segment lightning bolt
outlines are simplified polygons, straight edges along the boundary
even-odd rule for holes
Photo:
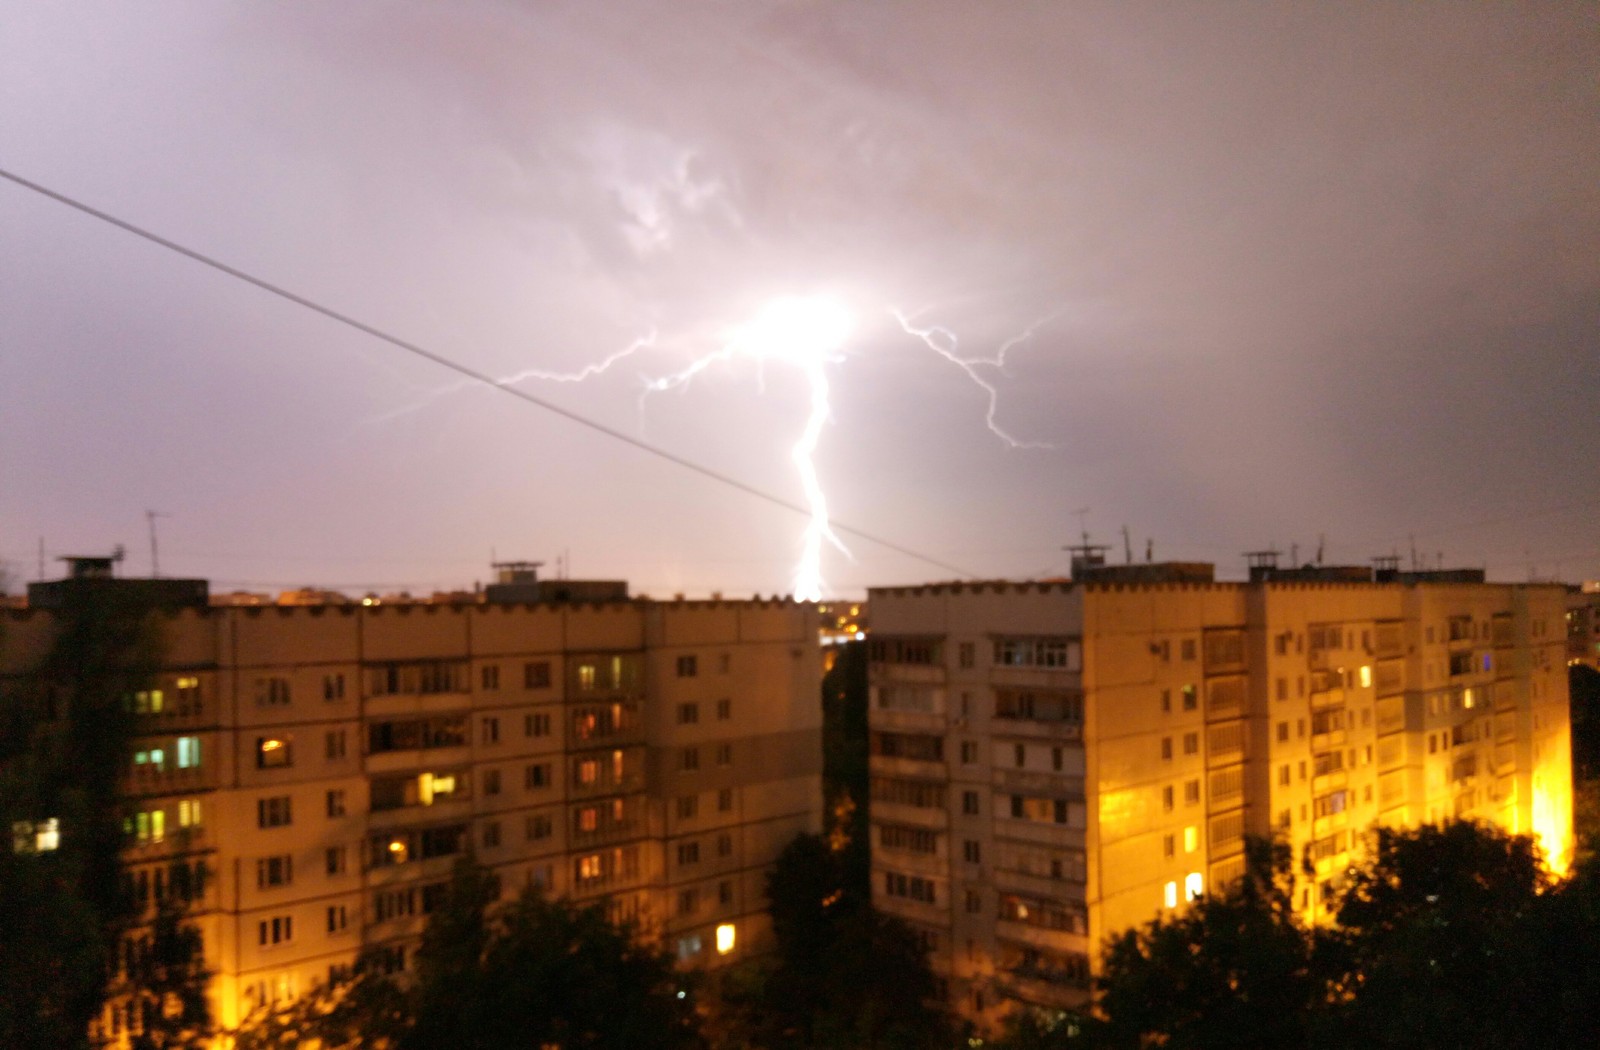
[[[785,296],[770,301],[750,322],[726,332],[719,343],[674,372],[644,378],[640,404],[652,394],[686,388],[707,369],[743,360],[755,363],[764,385],[767,364],[793,366],[807,386],[809,406],[804,426],[789,453],[804,492],[804,504],[809,514],[793,579],[793,596],[800,601],[821,601],[825,587],[820,566],[825,544],[850,557],[850,552],[832,527],[826,495],[816,468],[815,455],[831,413],[828,367],[843,360],[842,349],[854,323],[841,304],[821,296]],[[956,333],[940,325],[919,326],[898,309],[888,311],[905,331],[959,369],[987,395],[986,427],[1011,448],[1050,448],[1049,444],[1018,439],[997,422],[999,389],[986,373],[1006,374],[1007,354],[1028,340],[1056,315],[1048,314],[1002,344],[991,358],[962,356]],[[529,368],[495,379],[497,386],[512,386],[528,382],[581,383],[601,375],[633,357],[659,348],[658,333],[653,331],[618,350],[573,372]],[[475,385],[468,381],[434,391],[426,399],[379,418],[393,418]]]
[[[986,392],[988,402],[985,420],[989,430],[1012,448],[1052,448],[1048,443],[1029,441],[1016,438],[997,423],[999,391],[979,370],[980,365],[1006,375],[1006,354],[1016,347],[1030,340],[1039,328],[1053,320],[1059,311],[1044,316],[1001,345],[993,357],[963,357],[958,352],[959,340],[956,334],[947,328],[937,325],[918,327],[898,309],[891,309],[891,314],[907,334],[917,337],[931,350],[960,369],[975,384]]]

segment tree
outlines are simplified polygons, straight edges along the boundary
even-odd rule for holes
[[[0,700],[0,827],[12,835],[0,855],[0,1021],[0,1046],[77,1046],[86,1044],[89,1022],[100,1013],[107,995],[107,977],[122,935],[133,920],[133,907],[121,880],[123,836],[121,792],[136,717],[128,701],[139,690],[148,689],[158,665],[159,641],[148,608],[115,592],[71,593],[53,623],[54,636],[40,663],[5,683]]]
[[[1547,911],[1555,905],[1533,840],[1467,821],[1407,830],[1376,829],[1370,862],[1354,872],[1339,900],[1334,943],[1343,994],[1331,1011],[1330,1042],[1387,1047],[1526,1047],[1556,1045],[1545,1038],[1552,983],[1563,980],[1562,962],[1541,933]]]
[[[191,902],[202,897],[204,875],[195,876],[187,864],[177,863],[170,867],[166,893],[159,901],[149,937],[141,940],[128,974],[127,993],[132,1008],[141,1017],[140,1032],[132,1041],[133,1050],[169,1050],[210,1046],[214,1032],[206,991],[210,975],[205,965],[200,931],[186,920]]]
[[[1316,968],[1317,937],[1301,923],[1292,905],[1294,880],[1287,846],[1254,840],[1248,844],[1246,874],[1232,886],[1202,897],[1185,910],[1113,938],[1107,946],[1100,986],[1101,1020],[1092,1026],[1098,1045],[1137,1048],[1155,1043],[1170,1048],[1286,1048],[1306,1045],[1308,1014],[1320,1005],[1323,985]]]
[[[947,1016],[931,1004],[936,991],[923,944],[903,922],[876,911],[864,894],[847,890],[846,861],[820,837],[802,834],[787,847],[768,876],[768,902],[777,946],[773,958],[722,974],[719,984],[721,1009],[735,1016],[716,1018],[728,1045],[765,1047],[770,1050],[835,1047],[923,1048],[947,1045],[953,1037]]]
[[[278,1050],[316,1039],[328,1048],[397,1048],[401,1050],[492,1050],[546,1046],[585,1050],[624,1046],[653,1050],[690,1050],[701,1045],[690,983],[675,971],[672,958],[640,940],[631,926],[611,924],[602,905],[549,900],[532,886],[512,901],[497,905],[498,888],[492,875],[468,857],[458,861],[441,906],[429,917],[412,982],[404,984],[385,974],[376,954],[365,957],[347,978],[281,1009],[254,1017],[237,1036],[238,1050]]]

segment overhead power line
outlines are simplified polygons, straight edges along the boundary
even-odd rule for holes
[[[809,518],[809,509],[694,461],[600,423],[327,306],[185,246],[0,167],[0,176],[15,184],[253,286],[474,381],[490,387],[663,460],[754,497]],[[976,578],[975,574],[856,527],[834,520],[831,527],[903,555],[965,577]]]

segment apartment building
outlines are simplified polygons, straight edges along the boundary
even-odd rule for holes
[[[137,899],[147,905],[161,895],[175,861],[206,874],[193,917],[204,938],[216,1020],[228,1028],[262,1005],[302,994],[351,964],[362,947],[377,948],[393,970],[408,970],[428,914],[438,904],[455,858],[469,851],[495,871],[507,893],[535,884],[554,896],[606,901],[616,917],[634,920],[688,966],[716,966],[767,944],[763,876],[794,835],[821,830],[821,661],[815,607],[783,600],[657,602],[614,597],[604,601],[340,603],[225,607],[188,604],[159,612],[164,664],[152,688],[128,699],[140,717],[127,777],[126,860]],[[36,608],[5,612],[0,669],[21,674],[50,643],[55,613]],[[111,1005],[100,1034],[122,1039],[129,1021]]]
[[[955,1010],[981,1023],[993,1022],[1012,1000],[1059,1008],[1086,1006],[1105,938],[1155,917],[1242,873],[1244,836],[1280,835],[1316,873],[1301,882],[1299,906],[1318,919],[1372,825],[1406,826],[1448,818],[1476,818],[1537,836],[1553,868],[1563,869],[1571,849],[1571,786],[1562,588],[1488,584],[1475,574],[1375,574],[1370,570],[1257,567],[1250,583],[1213,583],[1211,565],[1085,565],[1075,582],[984,582],[873,589],[870,702],[874,900],[921,931]]]

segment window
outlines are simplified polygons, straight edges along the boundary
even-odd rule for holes
[[[730,787],[719,790],[718,795],[717,807],[719,812],[730,812],[733,808],[733,791]]]
[[[969,889],[965,891],[965,911],[970,914],[982,913],[982,895],[978,890]]]
[[[676,675],[681,678],[697,676],[697,657],[691,654],[678,656],[676,660]]]
[[[1183,753],[1186,755],[1193,755],[1198,753],[1199,747],[1199,735],[1196,731],[1191,733],[1186,733],[1183,738]]]
[[[348,850],[342,846],[327,848],[325,852],[325,863],[327,875],[334,876],[346,873]]]
[[[1196,657],[1196,644],[1194,639],[1183,639],[1181,643],[1181,659],[1185,661],[1193,661]]]
[[[1081,652],[1079,640],[1075,638],[1046,637],[1042,638],[1001,638],[994,641],[994,659],[996,664],[1003,667],[1033,667],[1062,669],[1075,672],[1081,668]]]
[[[1172,709],[1171,689],[1162,689],[1160,696],[1161,711],[1164,713],[1170,713]]]
[[[1186,805],[1191,805],[1196,804],[1200,801],[1201,787],[1199,779],[1192,779],[1185,782],[1184,789],[1184,800]]]
[[[733,883],[729,880],[724,880],[719,882],[718,887],[718,898],[719,904],[725,905],[733,903]]]
[[[1197,709],[1198,703],[1197,689],[1194,685],[1190,684],[1182,687],[1182,709],[1185,711],[1192,711]]]
[[[331,818],[343,817],[346,813],[346,794],[344,789],[331,789],[326,792],[326,808],[327,816]]]
[[[981,862],[981,846],[979,842],[974,840],[965,840],[963,843],[963,857],[966,863],[977,864]]]
[[[257,799],[258,819],[258,827],[266,828],[290,825],[292,821],[291,798],[287,796],[275,796]]]
[[[332,761],[343,759],[347,752],[347,739],[345,730],[332,730],[325,733],[325,755],[328,760]]]
[[[937,852],[938,834],[932,830],[910,826],[886,824],[879,826],[879,834],[880,844],[883,848],[931,855]]]
[[[181,736],[176,739],[175,746],[177,767],[181,769],[198,767],[200,763],[200,739],[195,736]]]
[[[960,745],[960,750],[961,762],[968,765],[976,764],[978,760],[978,744],[974,741],[963,741]]]
[[[498,665],[492,664],[485,664],[480,669],[480,688],[484,691],[497,691],[500,687],[500,669]]]
[[[256,867],[258,889],[266,889],[291,885],[292,879],[293,859],[291,855],[279,855],[270,857],[258,858]]]
[[[481,741],[485,744],[493,744],[499,741],[499,719],[495,717],[484,717],[481,721]]]
[[[885,891],[887,895],[932,904],[936,903],[935,883],[931,879],[894,872],[885,872]]]
[[[290,682],[287,678],[280,676],[271,676],[256,679],[256,703],[260,706],[281,706],[289,704],[291,700]]]
[[[677,844],[677,863],[681,866],[697,864],[700,858],[699,853],[699,844],[695,842]]]
[[[327,907],[327,932],[330,934],[342,931],[347,927],[348,919],[346,905],[332,905]]]
[[[972,668],[975,664],[975,645],[971,642],[961,642],[958,646],[958,663],[960,668]]]
[[[677,707],[676,712],[677,724],[682,725],[698,724],[698,703],[680,703]]]
[[[1184,853],[1194,853],[1198,848],[1198,826],[1192,825],[1184,827],[1183,831]]]
[[[292,916],[284,915],[261,920],[258,924],[258,944],[262,946],[275,945],[291,941],[293,933],[293,921]]]
[[[716,706],[716,718],[720,721],[726,721],[731,719],[731,699],[724,698],[717,701]]]
[[[716,764],[720,766],[727,766],[732,764],[733,758],[733,751],[732,744],[728,743],[717,744],[715,755]]]
[[[536,814],[526,818],[525,837],[530,841],[535,841],[547,838],[553,833],[553,822],[547,814]]]
[[[1014,745],[1014,763],[1017,768],[1024,768],[1026,764],[1026,750],[1025,745],[1019,743]]]
[[[201,800],[197,799],[179,800],[178,807],[179,826],[185,828],[201,827],[202,821]]]
[[[255,749],[256,766],[260,769],[289,768],[292,764],[291,742],[283,738],[269,737],[256,738]]]
[[[539,790],[549,787],[552,783],[552,766],[548,763],[536,763],[528,765],[525,769],[525,788],[530,791]]]
[[[501,792],[501,775],[498,769],[490,769],[483,772],[483,791],[486,796],[497,795]]]
[[[1162,788],[1162,806],[1164,811],[1169,812],[1174,809],[1175,801],[1175,794],[1173,786],[1169,785]]]
[[[524,716],[524,731],[527,738],[548,736],[550,732],[551,721],[549,713],[531,713]]]
[[[1161,740],[1160,744],[1161,758],[1169,762],[1173,756],[1173,742],[1171,737],[1166,737]]]
[[[524,664],[524,687],[528,689],[542,689],[549,688],[551,683],[551,669],[549,661],[529,661]]]
[[[324,700],[329,702],[343,699],[345,695],[345,679],[343,673],[324,674],[322,684]]]
[[[1164,890],[1163,901],[1165,907],[1171,909],[1177,907],[1178,884],[1174,881],[1170,881],[1165,884]]]
[[[963,791],[962,808],[963,814],[968,815],[978,815],[980,811],[979,795],[977,791]]]
[[[1163,857],[1169,859],[1175,856],[1175,836],[1169,832],[1163,836]]]
[[[1276,740],[1281,743],[1289,741],[1289,725],[1287,721],[1282,721],[1277,723],[1276,732]]]
[[[1185,898],[1190,901],[1198,899],[1203,894],[1203,879],[1200,872],[1192,872],[1185,876],[1184,886]]]
[[[731,856],[733,847],[732,838],[731,834],[723,833],[717,837],[717,854],[719,858],[725,858]]]
[[[483,824],[481,833],[482,845],[486,848],[497,848],[501,842],[501,824],[497,821],[490,821]]]
[[[697,816],[698,804],[697,796],[679,796],[676,801],[676,812],[678,819],[683,820],[693,819]]]
[[[677,913],[681,916],[691,915],[698,909],[698,892],[695,888],[681,890],[678,896]]]
[[[686,747],[681,750],[680,755],[679,767],[681,772],[693,772],[699,770],[699,752],[697,747]]]

